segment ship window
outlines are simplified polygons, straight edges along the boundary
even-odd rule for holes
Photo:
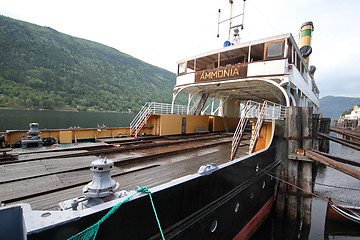
[[[235,213],[237,213],[239,209],[240,204],[238,203],[236,203],[235,208]]]
[[[212,233],[213,232],[216,230],[218,224],[217,220],[214,220],[212,224],[210,229]]]
[[[270,58],[281,57],[283,56],[283,41],[281,41],[279,42],[269,43],[267,47],[267,51],[266,58]]]
[[[181,74],[185,74],[187,69],[187,62],[183,62],[185,63],[180,63],[178,66],[178,74],[181,75]]]

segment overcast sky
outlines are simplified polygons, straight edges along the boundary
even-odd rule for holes
[[[216,38],[217,33],[218,9],[222,9],[221,16],[222,20],[229,16],[229,4],[227,0],[183,0],[179,1],[159,0],[125,0],[106,0],[100,1],[86,0],[30,0],[0,0],[0,14],[39,25],[50,27],[60,32],[101,43],[109,46],[156,66],[175,72],[177,68],[176,61],[208,51],[221,48],[227,37],[225,24],[220,26],[220,39]],[[360,0],[247,0],[245,8],[244,30],[240,33],[242,42],[285,33],[292,33],[297,41],[301,24],[308,21],[313,21],[314,27],[312,46],[313,52],[310,58],[310,64],[316,66],[315,79],[320,90],[320,97],[330,95],[337,96],[360,97],[360,31],[358,25],[360,21]],[[234,0],[234,7],[237,12],[241,11],[243,4],[243,0]]]

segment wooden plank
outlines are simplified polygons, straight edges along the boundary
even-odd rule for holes
[[[231,144],[216,146],[216,152],[208,151],[210,149],[202,149],[181,155],[188,155],[187,157],[180,161],[172,156],[168,156],[164,158],[160,158],[150,162],[153,164],[159,162],[168,162],[174,159],[174,161],[170,164],[164,164],[158,167],[116,177],[112,178],[120,183],[120,189],[125,190],[133,190],[137,188],[137,186],[145,186],[149,188],[172,180],[186,175],[196,173],[200,166],[212,162],[220,164],[228,161],[230,153]],[[40,196],[32,197],[25,201],[30,203],[33,209],[42,210],[48,209],[46,210],[56,209],[59,202],[73,198],[82,195],[82,190],[83,186],[79,186],[72,188]],[[82,177],[80,176],[77,180],[75,176],[67,176],[59,174],[59,178],[64,186],[70,183],[65,181],[77,181]],[[80,174],[76,174],[77,176],[82,175],[84,179],[88,178],[90,183],[92,174],[88,169],[89,175],[85,176],[85,170]],[[131,167],[126,165],[126,168],[121,168],[113,171],[130,171]],[[145,165],[133,164],[133,167],[137,166],[138,167]]]
[[[91,164],[91,162],[99,158],[95,156],[84,156],[84,157],[64,158],[57,158],[42,160],[40,160],[42,164],[46,167],[50,173],[69,170],[74,169],[86,167],[90,168]]]
[[[343,145],[354,149],[360,151],[360,146],[358,146],[354,145],[342,140],[342,139],[334,137],[332,137],[326,134],[318,133],[319,136],[322,137],[326,138],[332,141],[339,143]]]
[[[344,135],[355,138],[359,140],[360,140],[360,132],[354,131],[347,129],[340,128],[338,127],[330,126],[330,131],[336,132],[341,134]]]
[[[312,149],[312,138],[306,138],[308,137],[312,137],[314,133],[312,133],[312,122],[313,114],[312,116],[313,108],[311,107],[301,107],[302,127],[302,137],[304,137],[302,140],[302,145],[303,149]],[[312,163],[308,162],[300,162],[299,165],[299,177],[301,181],[301,185],[303,189],[304,189],[308,192],[312,192]],[[303,221],[306,225],[310,226],[311,222],[311,216],[312,198],[308,197],[302,197],[302,213],[301,211]]]
[[[301,140],[296,139],[301,136],[301,122],[300,107],[289,107],[287,113],[286,123],[288,130],[288,138],[289,136],[288,145],[288,154],[296,153],[297,149],[301,146],[300,144]],[[289,219],[293,220],[297,220],[297,210],[298,206],[297,199],[297,188],[289,186],[288,189],[288,198],[287,205],[288,207],[287,212]],[[293,184],[297,186],[298,178],[298,161],[295,161],[288,159],[287,174],[289,177],[288,181]]]
[[[305,153],[306,156],[314,160],[333,168],[338,170],[342,172],[360,180],[360,171],[358,171],[355,169],[351,167],[338,162],[331,159],[327,157],[321,155],[310,150],[306,150]]]
[[[39,178],[28,179],[23,181],[17,182],[6,183],[0,185],[0,200],[5,201],[23,196],[30,195],[36,193],[41,193],[41,192],[53,189],[55,187],[63,187],[64,185],[59,179],[56,175],[49,175],[51,176],[46,176]]]
[[[43,165],[40,161],[35,161],[33,162],[27,162],[10,164],[4,165],[0,165],[0,183],[6,181],[15,180],[20,178],[36,176],[42,174],[46,174],[50,172]]]

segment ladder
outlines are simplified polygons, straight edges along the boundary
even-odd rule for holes
[[[264,119],[267,113],[267,106],[268,102],[266,99],[263,104],[261,109],[258,114],[257,121],[252,133],[250,141],[249,149],[249,153],[250,155],[253,151],[255,147],[257,141],[259,137],[260,132],[264,121]]]
[[[130,135],[135,137],[135,139],[146,124],[150,117],[153,115],[152,106],[153,103],[146,103],[139,112],[130,124]]]
[[[161,114],[175,114],[182,115],[186,114],[187,110],[187,107],[182,105],[169,104],[165,103],[149,102],[147,102],[141,109],[135,117],[130,124],[130,135],[133,136],[137,137],[140,132],[144,127],[152,115],[156,113]]]
[[[230,157],[230,161],[234,159],[238,148],[242,139],[245,130],[249,119],[257,119],[256,124],[252,132],[249,147],[249,155],[254,151],[264,120],[267,119],[274,121],[276,119],[283,120],[286,113],[286,108],[285,106],[268,101],[267,100],[262,103],[260,103],[249,100],[246,104],[243,110],[242,109],[241,117],[238,124],[233,136],[231,152]]]
[[[243,136],[245,129],[249,119],[249,112],[251,108],[250,107],[251,102],[249,101],[248,101],[245,107],[245,111],[243,112],[239,122],[233,136],[231,152],[230,159],[231,162],[234,158]]]

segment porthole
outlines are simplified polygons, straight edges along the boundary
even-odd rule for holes
[[[235,208],[235,210],[234,210],[236,214],[239,210],[239,208],[240,204],[238,203],[236,203]]]
[[[255,193],[251,192],[250,197],[252,200],[254,198],[254,194]]]
[[[217,220],[214,220],[211,226],[211,230],[210,228],[211,232],[215,232],[216,229],[218,224]]]
[[[265,180],[262,185],[263,190],[264,189],[266,185]]]

